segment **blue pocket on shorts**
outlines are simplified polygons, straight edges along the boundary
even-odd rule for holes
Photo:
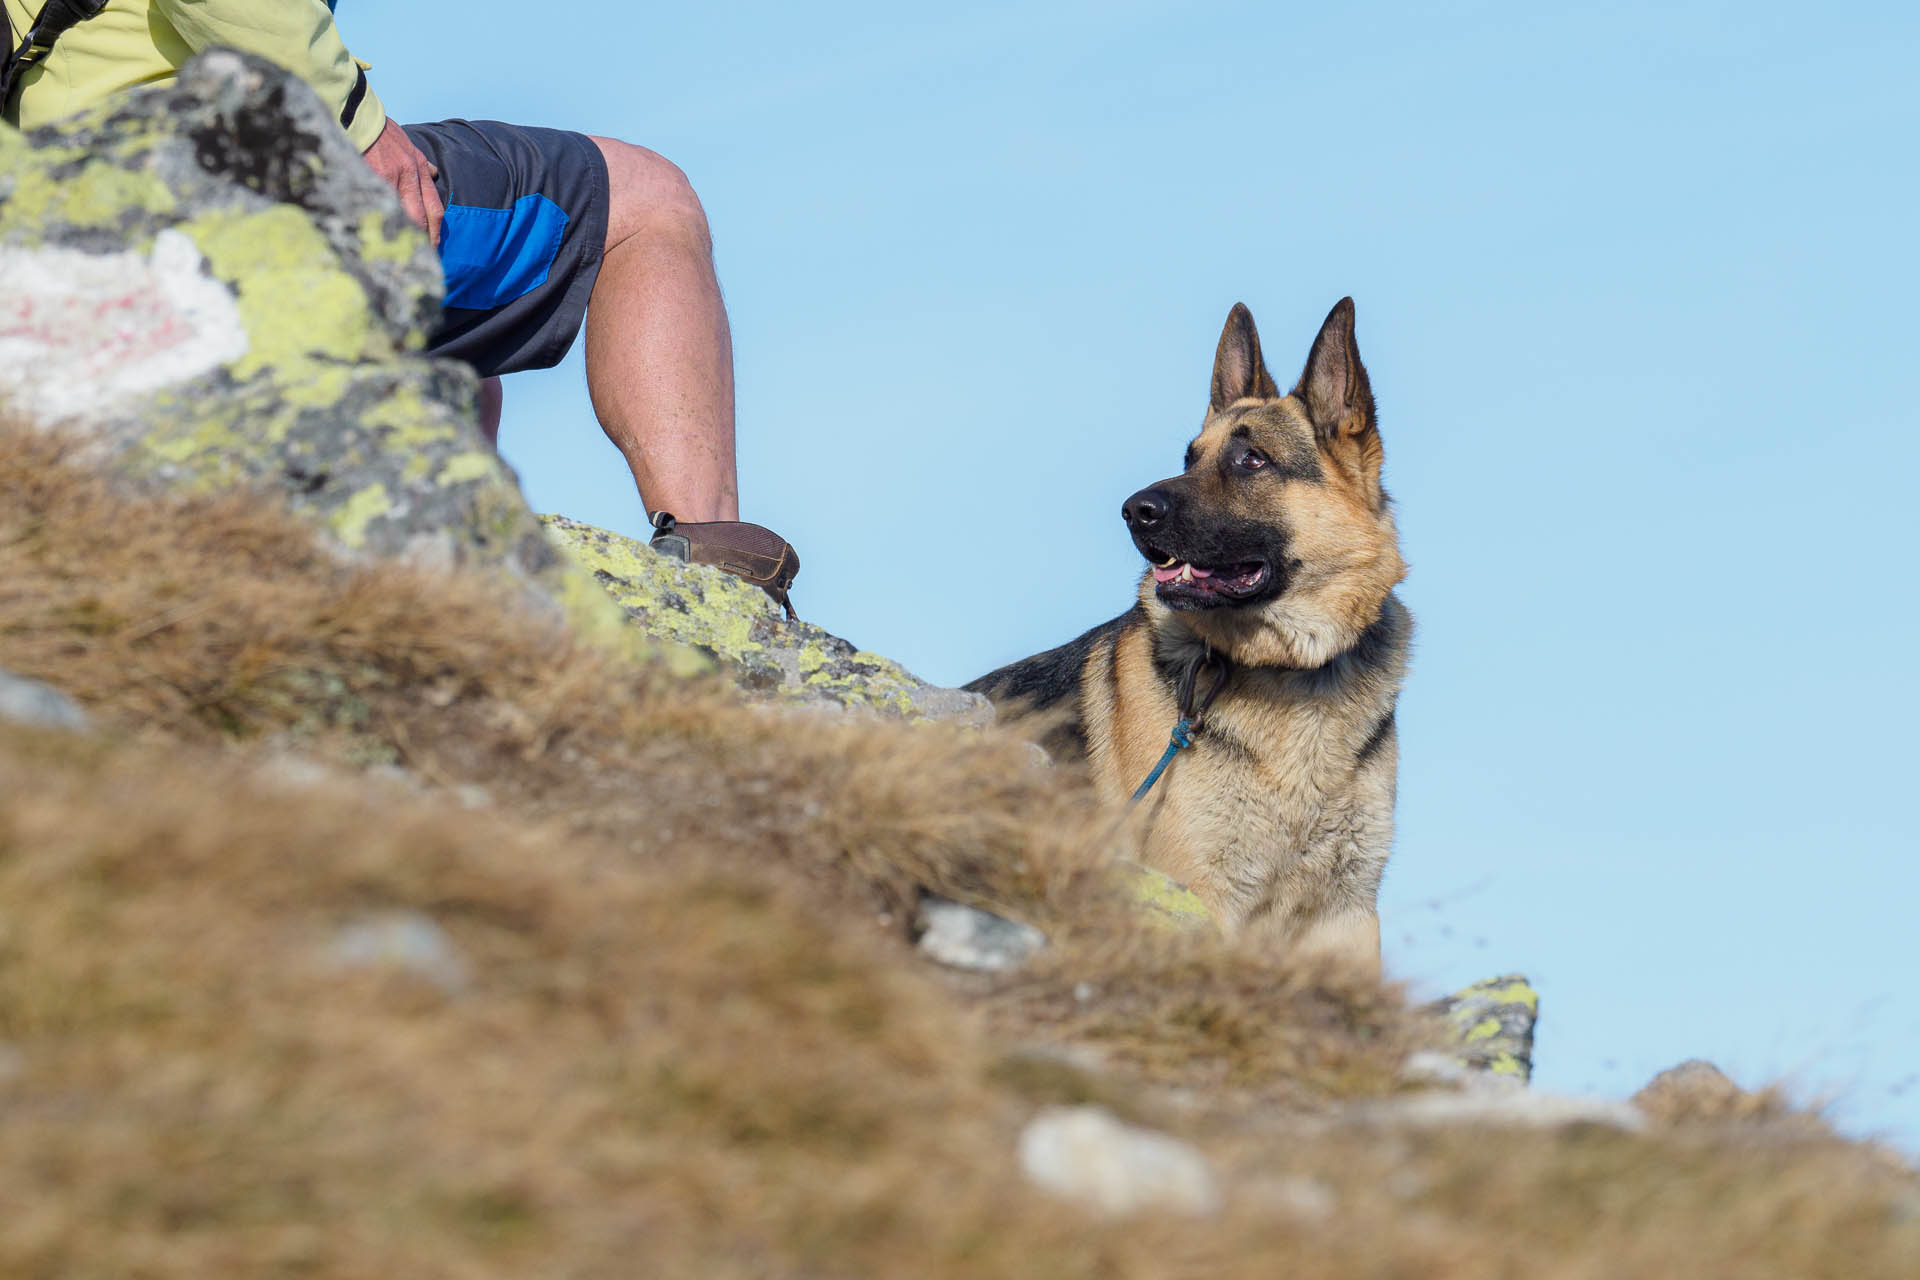
[[[445,208],[439,251],[446,282],[445,306],[486,311],[500,307],[544,284],[556,257],[569,219],[567,213],[546,196],[531,193],[504,210],[453,204]]]

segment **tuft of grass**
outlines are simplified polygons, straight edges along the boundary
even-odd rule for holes
[[[0,1200],[0,1272],[15,1276],[968,1275],[1405,1277],[1681,1275],[1905,1277],[1920,1273],[1920,1196],[1910,1174],[1870,1148],[1745,1112],[1631,1136],[1602,1131],[1403,1130],[1340,1105],[1393,1094],[1399,1062],[1424,1033],[1397,995],[1209,939],[1160,934],[1118,907],[1104,885],[1112,825],[1074,774],[1039,770],[1011,737],[755,707],[715,680],[675,681],[573,645],[499,584],[333,561],[274,510],[244,497],[151,500],[114,492],[45,437],[0,425],[0,665],[73,692],[104,730],[85,738],[0,726]],[[1222,1171],[1228,1204],[1216,1219],[1098,1221],[1024,1186],[1013,1155],[1019,1129],[1042,1103],[1092,1101],[1187,1137]],[[993,979],[940,972],[910,950],[912,905],[925,888],[1041,925],[1052,941],[1028,971]],[[397,914],[443,934],[467,977],[453,988],[403,963],[344,966],[329,945],[353,921]]]

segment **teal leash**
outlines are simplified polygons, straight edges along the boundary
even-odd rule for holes
[[[1194,721],[1189,717],[1183,717],[1174,726],[1168,747],[1150,773],[1131,796],[1130,803],[1138,802],[1148,793],[1172,762],[1178,752],[1191,746]]]
[[[1178,695],[1179,718],[1172,730],[1168,746],[1158,762],[1129,799],[1130,806],[1144,798],[1166,771],[1180,751],[1191,747],[1201,719],[1225,686],[1230,673],[1226,659],[1208,648],[1201,662],[1190,668],[1182,680]],[[1197,708],[1192,705],[1198,671],[1201,666],[1211,666],[1217,671],[1212,686]]]

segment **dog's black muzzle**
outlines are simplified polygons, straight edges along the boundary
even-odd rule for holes
[[[1140,490],[1123,502],[1122,515],[1138,551],[1152,564],[1157,598],[1178,611],[1253,604],[1277,596],[1284,587],[1285,537],[1281,529],[1238,517],[1208,514],[1185,489],[1187,477],[1175,477]]]

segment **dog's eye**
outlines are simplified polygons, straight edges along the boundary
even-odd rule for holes
[[[1256,449],[1247,449],[1238,460],[1238,467],[1249,472],[1258,470],[1268,465],[1268,459]]]
[[[1197,454],[1194,448],[1189,447],[1184,457],[1183,464],[1183,470],[1191,470],[1195,464]]]

